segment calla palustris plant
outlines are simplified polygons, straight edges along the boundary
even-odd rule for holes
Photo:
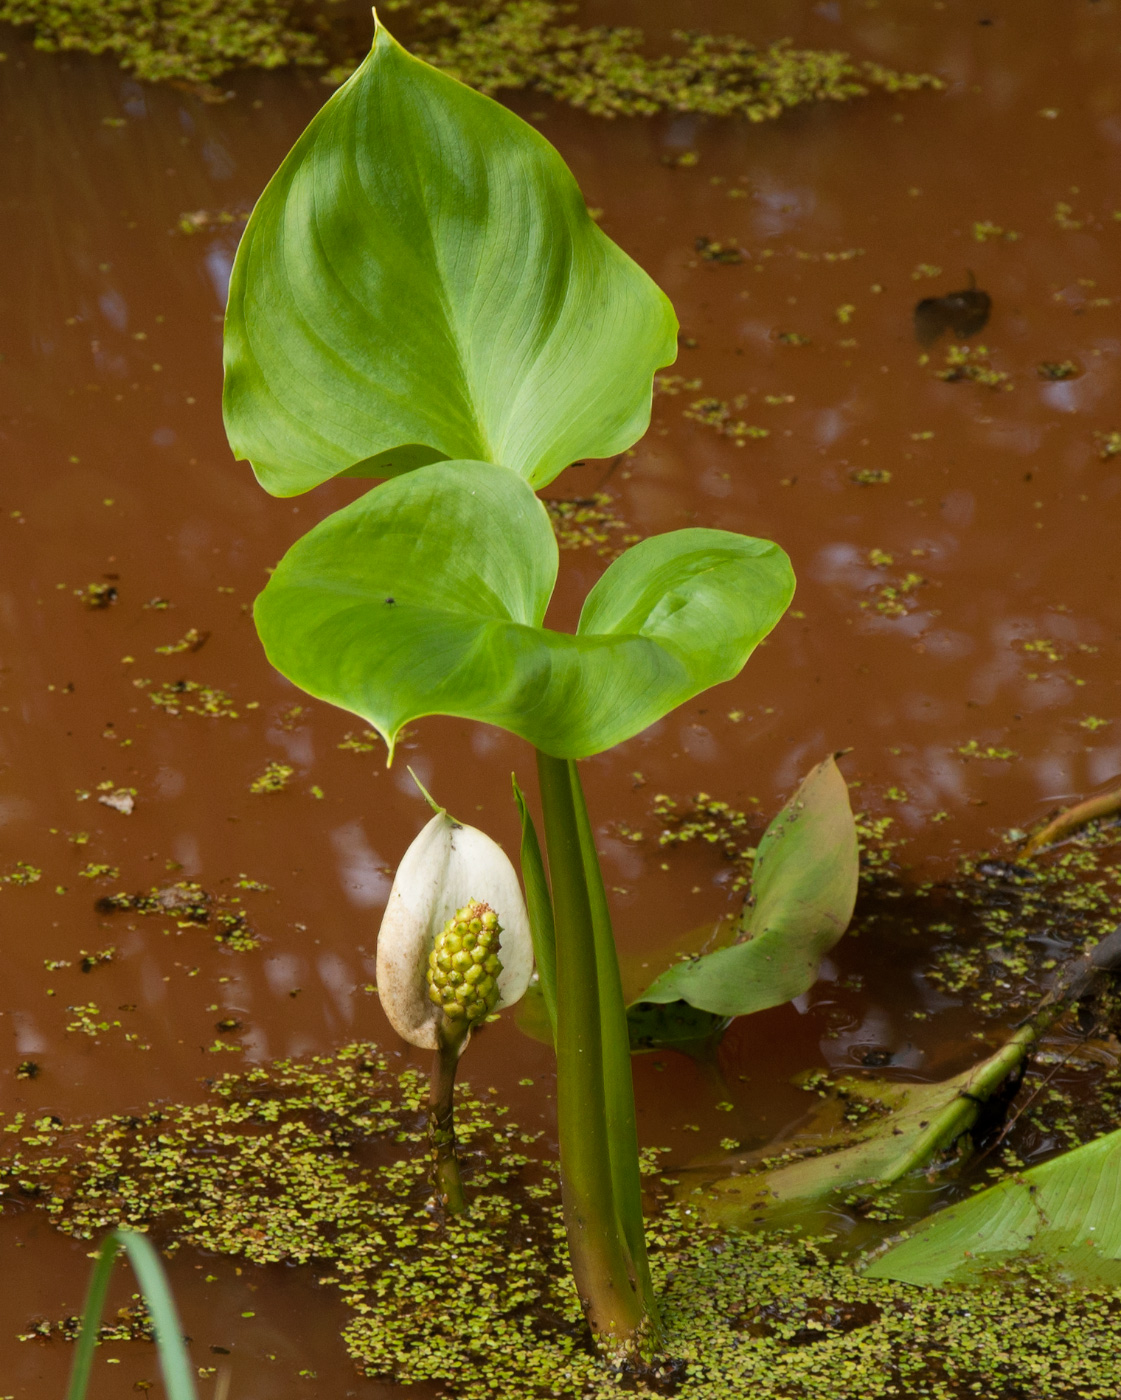
[[[517,875],[501,847],[480,830],[457,822],[440,808],[414,840],[398,867],[378,936],[376,974],[380,1002],[392,1026],[409,1044],[434,1051],[428,1128],[434,1151],[436,1197],[451,1214],[465,1209],[454,1135],[453,1096],[456,1067],[470,1037],[494,1011],[521,1000],[533,970],[533,947],[525,905]]]
[[[614,560],[587,598],[574,636],[543,627],[558,565],[556,539],[535,492],[577,457],[612,455],[629,447],[648,426],[654,371],[674,359],[676,321],[666,296],[592,221],[570,171],[542,136],[500,105],[410,56],[378,25],[371,55],[311,122],[256,205],[235,260],[226,325],[225,421],[232,447],[275,495],[293,495],[340,474],[392,478],[314,528],[282,560],[255,606],[257,628],[272,664],[309,693],[363,717],[393,745],[403,725],[427,714],[455,715],[504,727],[536,746],[549,877],[523,800],[523,863],[539,970],[555,1023],[562,1192],[574,1277],[597,1343],[610,1355],[647,1355],[657,1344],[657,1309],[646,1261],[626,1015],[607,901],[575,762],[630,738],[711,685],[734,677],[788,606],[794,587],[789,561],[775,544],[723,531],[691,528],[645,540]]]

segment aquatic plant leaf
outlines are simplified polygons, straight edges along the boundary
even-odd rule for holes
[[[931,1084],[848,1078],[837,1081],[803,1130],[786,1140],[699,1166],[685,1176],[682,1192],[706,1219],[737,1228],[802,1219],[807,1211],[853,1192],[891,1185],[932,1161],[971,1129],[983,1107],[1021,1063],[1036,1034],[1026,1027],[985,1061],[948,1080]]]
[[[725,1017],[744,1015],[782,1004],[810,989],[816,979],[821,960],[845,932],[852,915],[858,880],[858,842],[845,782],[832,755],[816,767],[765,831],[756,853],[752,890],[753,902],[745,908],[735,944],[669,967],[643,992],[640,1002],[665,1004],[683,1001],[697,1009]]]
[[[306,691],[361,716],[393,746],[402,725],[427,714],[447,714],[499,725],[555,757],[584,757],[629,738],[702,690],[735,675],[785,611],[793,591],[793,574],[784,552],[769,542],[717,530],[684,530],[644,540],[613,562],[587,597],[575,637],[541,627],[556,574],[558,551],[546,511],[526,482],[509,468],[478,462],[448,462],[392,479],[318,525],[289,550],[255,604],[257,628],[271,663]]]
[[[921,1285],[981,1283],[1020,1261],[1051,1269],[1061,1282],[1112,1288],[1121,1286],[1121,1129],[1003,1181],[961,1203],[942,1210],[868,1266],[866,1275]]]
[[[541,487],[578,457],[612,455],[630,446],[649,425],[653,371],[675,359],[677,322],[669,301],[644,272],[593,223],[573,176],[551,144],[512,112],[410,55],[378,24],[369,57],[310,123],[261,196],[243,235],[233,268],[225,333],[225,424],[236,457],[249,459],[263,486],[278,496],[297,494],[339,474],[386,477],[441,458],[499,462]]]

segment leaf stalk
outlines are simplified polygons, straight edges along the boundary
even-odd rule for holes
[[[613,1359],[637,1358],[659,1330],[645,1251],[628,1035],[618,967],[599,867],[575,763],[538,752],[537,761],[553,899],[556,945],[556,1002],[557,1094],[563,1212],[574,1279],[598,1346]]]

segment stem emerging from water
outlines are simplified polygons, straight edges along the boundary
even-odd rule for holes
[[[597,950],[596,919],[601,916],[598,894],[589,890],[584,833],[587,820],[574,763],[537,753],[556,928],[556,1008],[557,1092],[563,1211],[575,1282],[596,1341],[607,1354],[635,1355],[654,1320],[642,1246],[641,1202],[627,1187],[638,1179],[629,1055],[622,1075],[619,1062],[617,1017],[625,1015],[616,977]],[[634,1157],[633,1178],[626,1163],[620,1172],[618,1159]],[[604,1009],[613,1030],[605,1046]],[[622,1184],[627,1199],[620,1201],[617,1193]]]
[[[454,1085],[462,1042],[450,1043],[442,1035],[440,1047],[435,1053],[431,1075],[428,1114],[428,1132],[434,1155],[433,1181],[436,1200],[447,1214],[463,1214],[467,1208],[456,1149],[454,1121]]]

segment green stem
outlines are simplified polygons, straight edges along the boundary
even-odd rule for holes
[[[659,1337],[662,1329],[646,1251],[642,1203],[642,1193],[629,1030],[619,964],[604,881],[576,762],[568,761],[569,774],[595,940],[608,1137],[615,1204],[633,1266],[632,1281],[640,1294],[654,1339]]]
[[[428,1131],[434,1158],[433,1181],[437,1201],[447,1214],[463,1214],[467,1208],[457,1155],[454,1122],[454,1087],[461,1045],[442,1041],[439,1049],[435,1052],[431,1074],[428,1113]]]
[[[635,1286],[636,1268],[618,1212],[604,1077],[605,1069],[599,959],[570,763],[539,752],[537,757],[556,926],[556,1004],[557,1094],[563,1209],[574,1279],[590,1325],[600,1347],[614,1353],[633,1353],[642,1338],[646,1316],[643,1298]]]

